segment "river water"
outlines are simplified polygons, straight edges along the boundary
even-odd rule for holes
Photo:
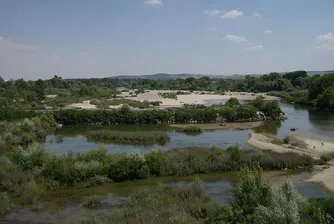
[[[47,136],[45,147],[51,151],[60,154],[70,151],[75,152],[84,152],[89,150],[98,148],[101,144],[89,141],[84,136],[86,131],[94,129],[112,129],[119,130],[144,131],[160,131],[165,132],[170,136],[171,141],[165,145],[157,145],[145,146],[135,145],[113,144],[102,144],[107,149],[111,152],[131,152],[135,150],[139,150],[144,153],[151,150],[160,148],[168,150],[174,148],[189,147],[193,146],[202,147],[208,147],[214,144],[222,148],[226,148],[231,145],[238,143],[242,149],[249,149],[245,142],[248,138],[248,134],[254,132],[263,132],[272,134],[282,138],[293,133],[303,134],[304,135],[327,139],[334,138],[334,113],[327,111],[320,111],[309,107],[280,103],[281,108],[288,117],[288,120],[280,122],[278,121],[270,121],[266,122],[261,126],[256,128],[245,130],[218,130],[204,131],[199,135],[193,136],[187,135],[165,125],[132,125],[110,126],[85,126],[81,125],[75,126],[66,126],[56,131],[55,135]],[[294,127],[299,129],[294,132],[289,131]],[[210,101],[209,104],[216,103],[222,101]]]
[[[225,148],[233,144],[238,143],[242,148],[247,149],[251,148],[244,144],[248,137],[248,133],[257,132],[264,132],[276,135],[282,138],[291,134],[290,128],[295,127],[299,129],[295,133],[321,138],[330,139],[334,137],[334,113],[326,111],[319,111],[309,107],[280,103],[282,109],[289,119],[282,122],[266,122],[261,126],[256,128],[245,130],[223,130],[205,131],[199,135],[195,136],[190,136],[176,130],[165,125],[128,125],[108,127],[94,126],[66,126],[56,131],[55,135],[48,136],[44,146],[52,152],[60,154],[70,151],[75,152],[84,152],[92,149],[96,149],[100,144],[88,141],[84,136],[86,131],[101,128],[109,129],[139,131],[147,131],[152,130],[166,132],[170,136],[171,141],[165,145],[144,146],[140,146],[116,144],[105,144],[104,146],[111,152],[131,152],[137,149],[144,153],[152,149],[161,148],[166,150],[175,148],[196,146],[199,147],[208,147],[215,144],[222,148]],[[170,177],[166,178],[152,178],[147,180],[133,181],[127,181],[120,183],[114,183],[103,186],[89,188],[60,190],[50,192],[41,200],[41,204],[34,208],[15,206],[12,213],[0,219],[0,223],[54,223],[60,221],[81,220],[86,218],[110,215],[112,211],[124,205],[127,195],[142,188],[151,187],[158,182],[180,185],[187,184],[193,177]],[[221,203],[230,203],[231,191],[236,177],[236,173],[225,173],[223,174],[212,174],[200,175],[205,192]],[[304,171],[297,171],[292,173],[275,174],[272,180],[278,180],[280,176],[289,177],[294,184],[297,191],[305,197],[311,198],[320,197],[331,197],[324,189],[317,185],[302,181],[308,177],[309,173]],[[85,198],[93,195],[98,195],[101,199],[101,206],[97,209],[86,209],[83,205]],[[212,101],[208,103],[217,103],[217,101]]]
[[[131,193],[153,187],[160,183],[182,186],[189,184],[196,176],[190,176],[188,177],[168,177],[152,178],[144,180],[132,181],[126,181],[118,183],[113,183],[102,186],[88,188],[72,189],[62,189],[49,192],[41,200],[39,205],[33,207],[14,207],[13,212],[1,220],[0,217],[0,223],[39,223],[43,224],[60,222],[75,223],[79,221],[94,217],[102,217],[110,215],[116,210],[123,206],[126,202],[126,197]],[[202,184],[204,191],[220,204],[229,204],[231,201],[231,195],[233,184],[236,180],[237,172],[228,172],[226,173],[218,173],[197,175],[202,180]],[[273,171],[265,172],[265,176],[272,184],[280,183],[288,179],[293,183],[297,191],[304,197],[308,198],[331,197],[331,195],[322,189],[320,186],[303,182],[310,174],[302,170],[298,171]],[[95,194],[100,200],[101,204],[97,209],[89,209],[84,207],[85,199]]]

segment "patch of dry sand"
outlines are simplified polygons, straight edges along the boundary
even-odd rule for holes
[[[203,130],[207,130],[224,129],[228,129],[232,130],[239,129],[248,129],[260,126],[263,122],[244,122],[240,123],[225,123],[221,124],[217,123],[203,124],[171,124],[170,127],[181,128],[183,128],[195,126],[200,128]]]
[[[273,139],[263,134],[252,133],[246,143],[251,146],[261,149],[269,149],[273,151],[280,152],[286,152],[291,151],[296,152],[300,154],[306,154],[318,159],[322,155],[328,153],[334,152],[334,141],[318,139],[311,137],[295,134],[291,135],[291,141],[297,143],[297,146],[293,146],[293,149],[287,147],[291,146],[293,145],[285,144],[280,145],[271,143]],[[330,168],[314,171],[311,177],[306,181],[311,182],[319,183],[324,186],[330,191],[334,194],[334,160],[328,163],[329,167]]]
[[[176,92],[178,91],[166,90],[151,90],[144,93],[139,94],[134,97],[129,96],[129,92],[122,93],[122,96],[132,100],[143,101],[145,100],[150,101],[162,101],[161,108],[172,107],[181,107],[185,104],[199,104],[204,105],[210,100],[226,100],[230,98],[234,97],[240,100],[252,100],[261,95],[265,97],[265,100],[276,100],[280,98],[259,93],[255,94],[256,93],[236,92],[228,92],[224,95],[214,94],[209,93],[211,92],[205,92],[195,91],[189,94],[183,95],[178,95],[176,99],[172,99],[164,98],[159,95],[159,92],[163,93],[170,92]],[[184,92],[189,92],[188,90]]]
[[[334,161],[330,161],[332,162],[329,162],[330,167],[326,169],[324,169],[320,171],[315,171],[311,177],[306,181],[309,182],[319,183],[322,185],[327,188],[330,192],[334,194]]]
[[[301,154],[309,155],[315,158],[319,158],[320,156],[319,154],[311,150],[306,149],[298,147],[299,146],[294,146],[287,144],[281,144],[281,145],[273,143],[274,142],[276,138],[275,137],[271,137],[263,134],[253,133],[249,133],[249,139],[245,142],[249,145],[256,148],[264,150],[270,150],[281,153],[288,152],[295,152]]]

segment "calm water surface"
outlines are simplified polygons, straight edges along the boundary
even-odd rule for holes
[[[161,183],[170,184],[176,186],[184,186],[194,179],[195,175],[188,177],[164,177],[135,181],[128,181],[108,184],[104,186],[100,186],[88,188],[72,189],[61,189],[50,192],[42,199],[37,211],[29,207],[23,207],[17,206],[12,213],[2,219],[0,217],[0,223],[48,223],[77,221],[95,217],[102,217],[107,216],[124,205],[126,201],[126,197],[133,192],[143,190],[149,187],[156,186],[157,183]],[[204,191],[220,204],[229,204],[231,197],[231,191],[237,175],[235,172],[229,172],[225,173],[220,173],[197,175],[202,179]],[[297,191],[303,196],[307,198],[328,197],[332,197],[326,192],[320,186],[308,183],[304,183],[303,180],[308,177],[309,173],[304,171],[290,171],[288,172],[266,172],[272,173],[268,179],[272,182],[289,178],[295,186]],[[97,209],[88,209],[84,207],[84,200],[93,195],[99,197],[101,204]]]
[[[140,150],[144,153],[152,149],[161,148],[168,150],[174,148],[195,146],[200,147],[208,147],[215,143],[220,147],[225,148],[233,144],[237,143],[243,148],[250,148],[244,144],[248,137],[248,133],[257,132],[264,132],[276,135],[282,138],[291,134],[290,128],[295,127],[299,129],[294,133],[328,139],[334,138],[334,113],[326,111],[318,111],[313,108],[281,103],[281,108],[289,118],[283,122],[266,122],[261,126],[253,129],[243,130],[224,130],[206,131],[196,136],[190,136],[164,125],[128,125],[107,127],[95,126],[66,126],[56,131],[55,135],[48,136],[45,145],[51,151],[60,154],[70,151],[75,152],[84,152],[92,149],[96,149],[100,144],[92,142],[88,142],[84,135],[88,130],[105,128],[106,129],[141,131],[159,131],[166,132],[171,137],[171,141],[167,144],[162,146],[157,145],[151,146],[140,146],[116,144],[108,144],[104,145],[110,152],[131,152],[136,149]],[[111,212],[124,205],[126,198],[128,194],[140,189],[152,186],[158,182],[162,182],[177,185],[186,185],[193,177],[184,178],[170,177],[168,178],[154,178],[146,180],[134,181],[128,181],[90,188],[61,190],[48,193],[36,211],[31,208],[16,206],[13,212],[6,217],[0,219],[0,223],[54,223],[58,221],[68,221],[110,215]],[[221,203],[230,203],[231,190],[236,177],[236,173],[226,173],[224,174],[218,174],[200,175],[205,192]],[[291,175],[297,191],[305,197],[311,198],[320,197],[331,197],[326,191],[317,185],[301,181],[310,174],[306,172],[298,172]],[[101,206],[97,209],[86,209],[83,205],[85,198],[93,195],[97,195],[101,197]],[[208,104],[218,103],[222,101],[211,101]],[[278,175],[273,179],[279,179]]]
[[[61,154],[69,151],[76,152],[84,152],[89,150],[98,148],[101,144],[93,142],[89,142],[84,136],[86,131],[94,129],[111,129],[120,130],[143,131],[160,131],[165,132],[170,136],[171,141],[165,145],[142,146],[134,145],[112,144],[103,144],[110,152],[131,152],[135,150],[139,150],[144,153],[153,149],[161,148],[167,150],[175,148],[196,146],[199,147],[208,147],[214,144],[222,148],[226,148],[231,145],[238,143],[243,149],[249,149],[245,142],[248,138],[248,134],[254,132],[264,132],[279,136],[281,138],[294,133],[321,138],[328,139],[334,138],[334,113],[327,111],[320,111],[313,108],[309,107],[280,103],[281,108],[288,117],[288,120],[281,122],[274,121],[266,122],[261,126],[253,129],[243,130],[223,130],[205,131],[196,136],[190,136],[176,130],[165,125],[134,125],[110,126],[66,126],[56,131],[55,135],[47,136],[45,146],[51,151]],[[293,127],[299,128],[296,132],[289,131]],[[217,103],[222,101],[211,101],[207,104]]]

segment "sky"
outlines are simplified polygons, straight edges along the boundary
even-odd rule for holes
[[[216,75],[251,74],[300,70],[328,70],[334,68],[334,0],[167,0],[5,0],[0,0],[0,74],[5,80],[23,78],[27,80],[48,79],[56,75],[66,78],[109,77],[117,75],[142,75],[158,73],[186,73]]]

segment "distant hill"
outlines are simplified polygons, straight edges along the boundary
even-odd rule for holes
[[[237,80],[244,79],[246,75],[239,74],[231,75],[225,76],[227,75],[214,75],[194,74],[184,73],[176,74],[160,73],[156,73],[158,74],[146,75],[127,75],[115,76],[115,78],[124,79],[141,79],[162,80],[173,80],[178,79],[195,78],[197,79],[205,76],[210,78],[219,79],[230,79]],[[319,74],[321,75],[329,73],[334,73],[334,70],[329,70],[327,71],[307,71],[308,75],[312,75]],[[260,76],[264,74],[262,74],[251,74],[251,76]],[[282,72],[284,73],[280,73],[280,74],[284,74],[287,72]]]
[[[220,79],[241,79],[245,78],[245,75],[232,75],[228,76],[220,75],[214,75],[194,74],[190,74],[186,73],[174,74],[160,73],[156,73],[158,74],[146,75],[129,75],[115,76],[115,78],[124,79],[143,79],[162,80],[173,80],[178,79],[195,78],[197,79],[202,77],[206,77]]]
[[[321,75],[330,73],[334,73],[334,70],[330,70],[326,71],[307,71],[308,76],[309,75],[313,75],[320,74]]]

